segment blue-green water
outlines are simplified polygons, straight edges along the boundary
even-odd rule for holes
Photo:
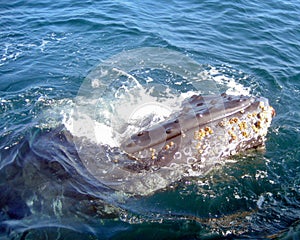
[[[160,239],[251,238],[300,238],[300,157],[299,152],[300,112],[300,3],[296,1],[149,1],[136,2],[130,1],[13,1],[0,3],[0,162],[0,216],[1,224],[0,230],[2,239],[82,239]],[[158,47],[174,50],[189,56],[204,66],[209,66],[251,88],[252,94],[266,97],[277,112],[268,135],[265,152],[255,152],[250,155],[237,157],[238,162],[228,163],[205,176],[173,183],[168,188],[143,197],[126,197],[77,171],[78,157],[71,147],[63,144],[63,137],[44,138],[50,125],[59,123],[60,111],[70,104],[90,71],[102,61],[125,50],[137,49],[143,47]]]

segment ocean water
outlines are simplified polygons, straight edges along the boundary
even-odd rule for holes
[[[219,1],[215,0],[195,1],[116,1],[39,1],[12,1],[0,3],[0,180],[0,239],[195,239],[250,238],[300,239],[300,107],[299,103],[300,97],[300,3],[296,1]],[[206,175],[183,179],[173,182],[171,178],[167,179],[158,190],[154,188],[146,194],[126,194],[111,187],[107,182],[91,177],[81,161],[81,156],[64,136],[57,134],[63,125],[69,128],[74,105],[85,106],[89,116],[110,127],[100,127],[97,141],[111,145],[116,143],[110,134],[112,129],[122,126],[120,121],[104,114],[110,113],[110,104],[122,96],[133,97],[125,91],[139,84],[145,86],[149,82],[163,89],[156,94],[157,99],[176,99],[176,102],[162,102],[159,113],[169,112],[172,106],[191,91],[206,93],[230,90],[241,93],[267,97],[277,113],[269,130],[265,150],[237,156],[222,167],[214,169]],[[96,79],[100,65],[111,69],[129,69],[121,78]],[[212,85],[183,84],[182,66],[190,70],[199,80],[211,80]],[[90,76],[94,76],[94,86],[101,90],[96,97],[84,88]],[[94,159],[101,159],[114,153],[102,147]],[[153,69],[161,64],[166,72],[140,71],[142,67]],[[107,176],[107,169],[99,169],[100,176]],[[178,74],[167,73],[171,69]]]

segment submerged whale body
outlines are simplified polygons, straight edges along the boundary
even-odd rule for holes
[[[207,96],[195,95],[183,102],[181,110],[163,122],[134,134],[121,144],[121,149],[127,153],[136,163],[126,166],[132,171],[157,167],[169,166],[173,164],[184,164],[188,165],[195,170],[207,167],[215,164],[220,159],[242,152],[247,149],[256,148],[264,145],[266,135],[272,119],[275,113],[274,109],[269,105],[268,100],[262,97],[242,96],[232,96],[225,94],[220,95],[211,95]]]

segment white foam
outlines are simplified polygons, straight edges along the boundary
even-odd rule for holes
[[[130,115],[130,119],[128,120],[139,120],[144,117],[148,115],[155,115],[153,116],[157,119],[156,121],[167,117],[168,116],[172,113],[172,109],[160,103],[154,102],[150,103],[148,103],[144,104],[137,109]]]
[[[249,96],[250,94],[250,88],[245,87],[245,86],[240,83],[237,82],[234,77],[229,77],[224,75],[224,73],[220,70],[219,70],[214,67],[213,67],[207,72],[208,76],[209,74],[215,82],[221,85],[226,86],[227,89],[226,92],[229,95],[240,95]]]
[[[105,144],[110,146],[111,147],[117,147],[119,146],[119,142],[115,140],[115,138],[116,136],[114,131],[111,126],[107,126],[106,124],[96,122],[95,125],[95,137],[98,144]]]

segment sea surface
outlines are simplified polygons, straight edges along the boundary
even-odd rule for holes
[[[114,0],[110,1],[49,0],[19,1],[12,0],[0,2],[0,239],[224,239],[300,239],[300,2],[295,0],[265,1],[176,0],[164,1],[147,0],[141,1]],[[120,122],[104,114],[110,111],[109,104],[119,97],[134,84],[146,86],[148,82],[164,88],[158,93],[169,92],[173,99],[191,91],[203,93],[230,90],[268,98],[271,106],[277,111],[268,133],[265,150],[238,155],[221,167],[217,167],[207,174],[183,179],[174,182],[170,178],[158,190],[155,186],[143,194],[129,194],[111,187],[114,183],[90,177],[90,172],[82,165],[80,156],[69,143],[67,138],[56,133],[70,125],[72,110],[76,102],[92,110],[91,118],[106,124],[108,129],[101,128],[96,138],[108,147],[99,148],[99,155],[92,155],[97,159],[103,159],[113,153],[107,149],[117,143],[109,134]],[[199,80],[215,82],[212,89],[205,85],[191,88],[178,79],[182,67],[192,67]],[[96,79],[100,65],[120,71],[125,65],[128,71],[121,78]],[[83,88],[92,74],[94,78],[93,86],[101,90],[97,97]],[[107,176],[107,169],[96,169],[96,172]],[[153,71],[161,64],[165,72]],[[166,73],[171,69],[178,74]]]

